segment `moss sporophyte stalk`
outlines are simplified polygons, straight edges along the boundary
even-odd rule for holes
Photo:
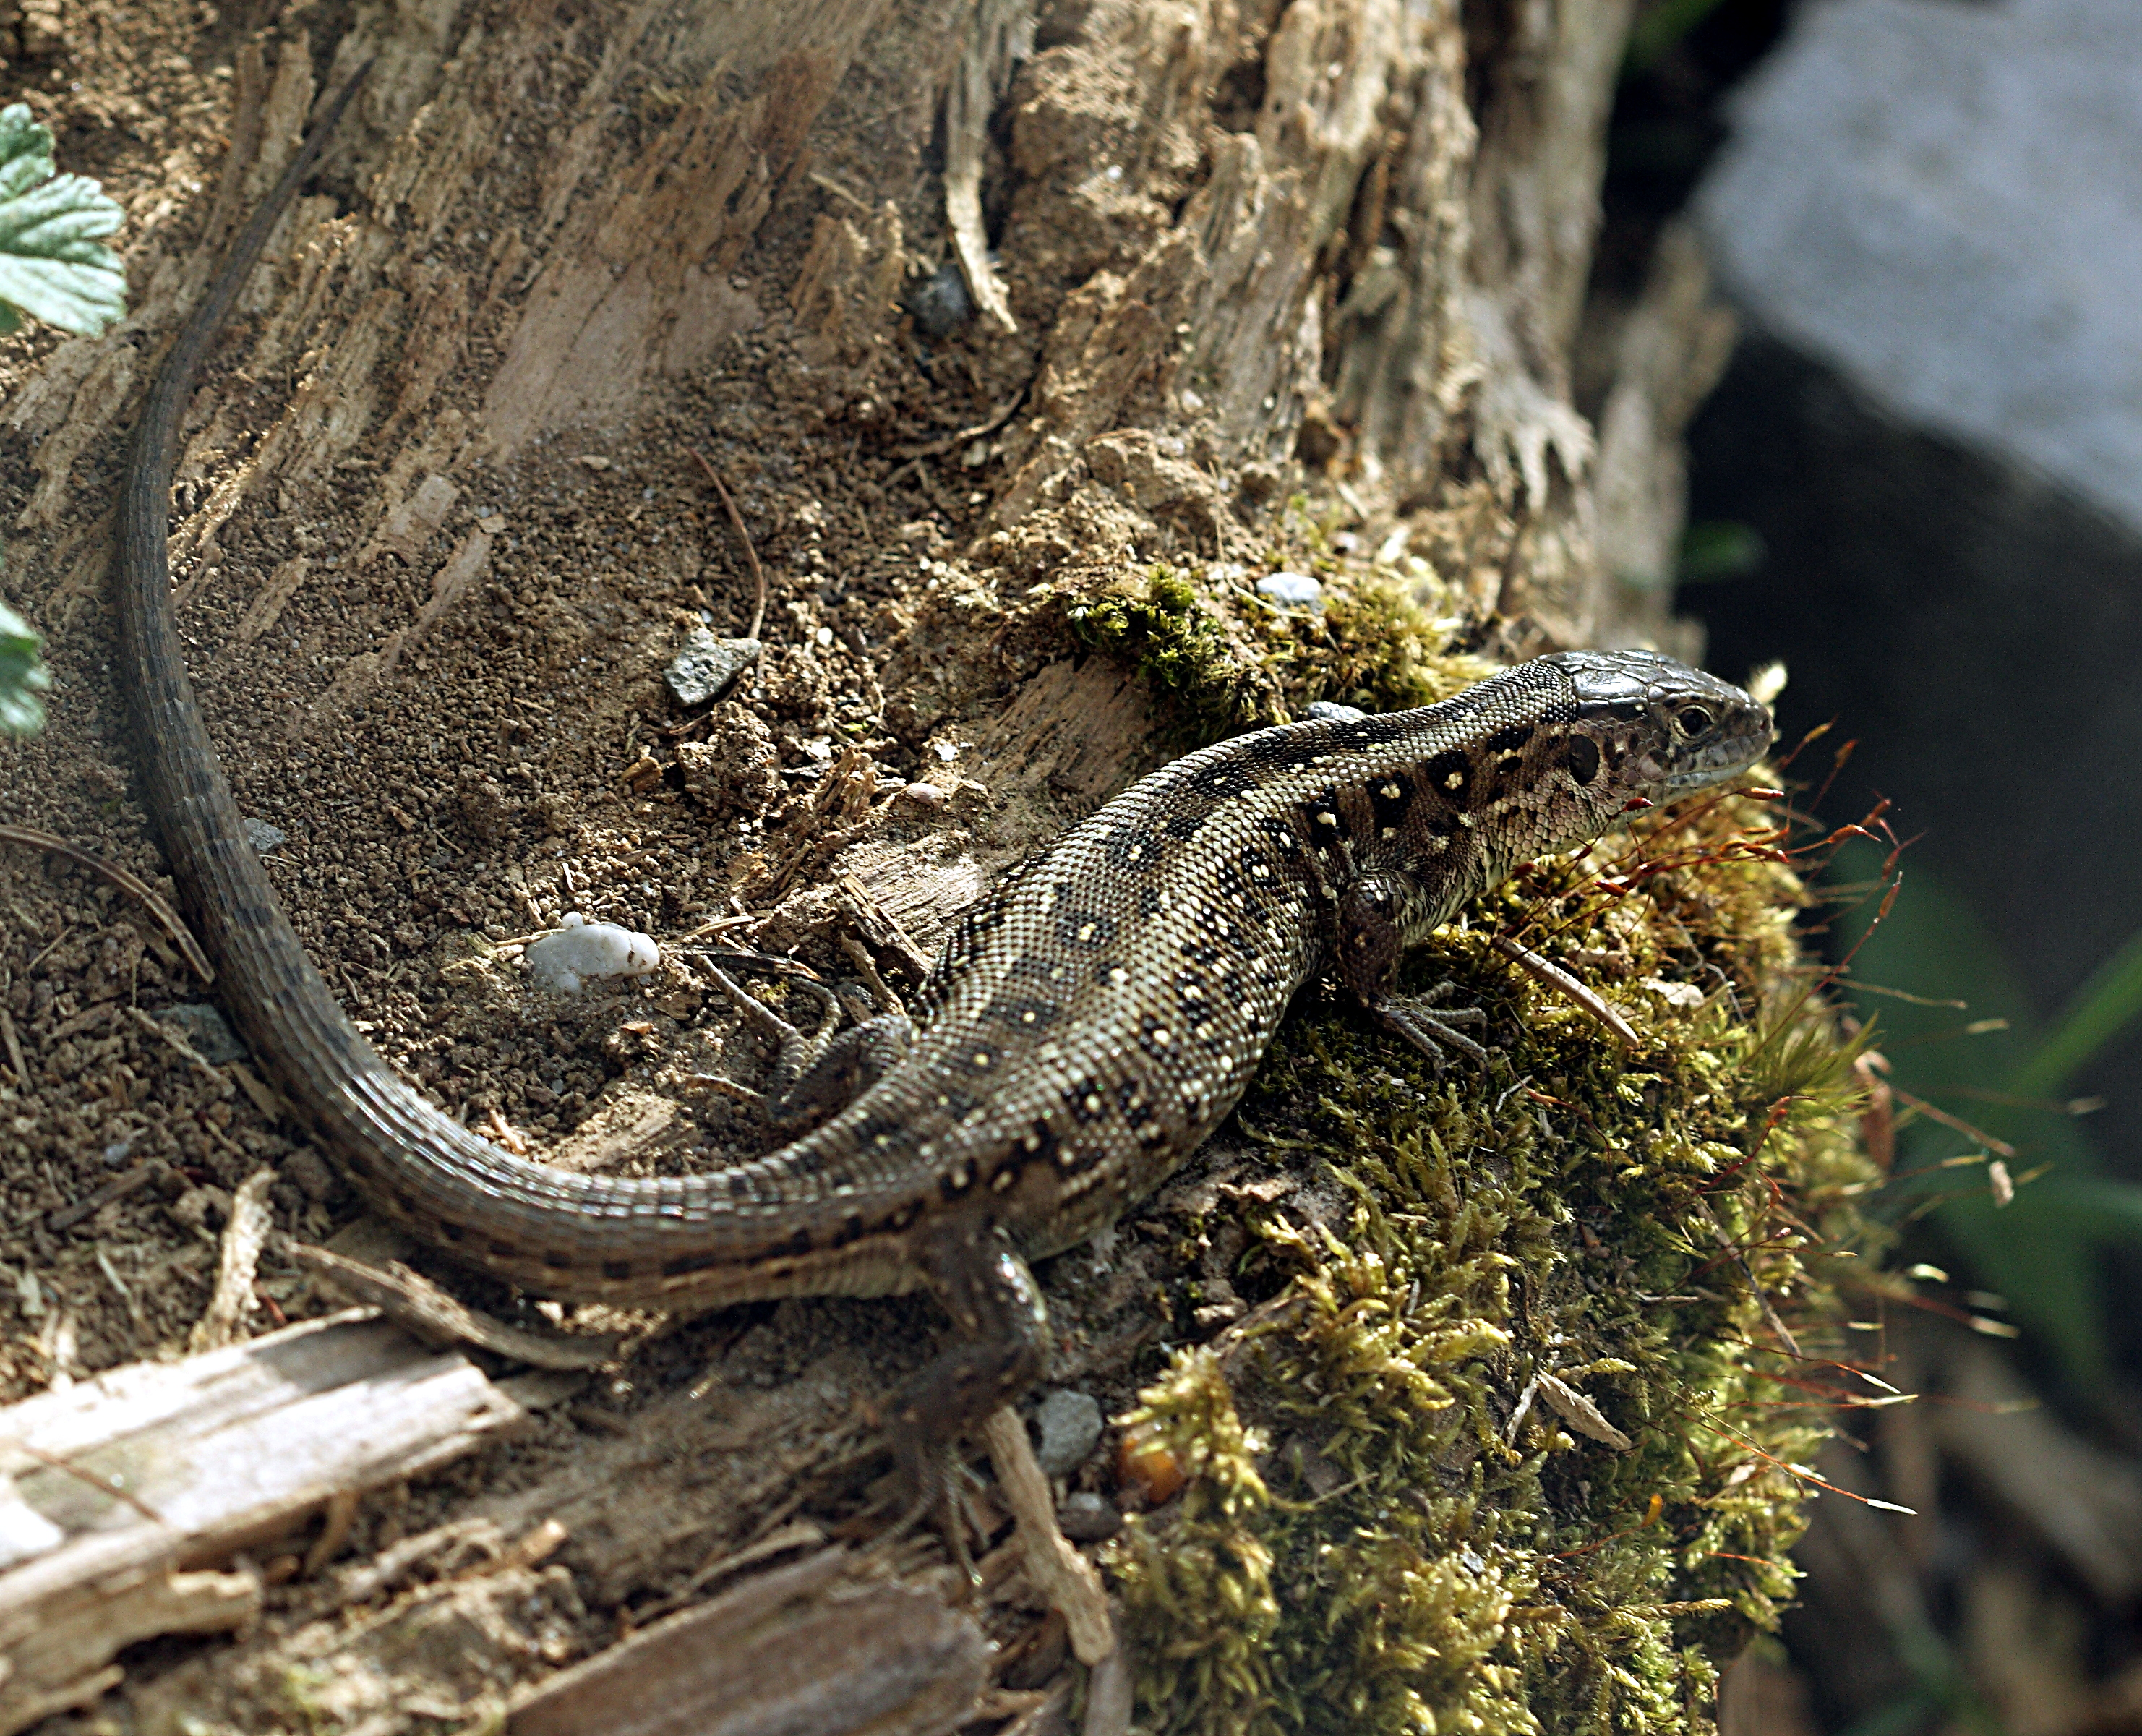
[[[1301,996],[1230,1130],[1296,1188],[1235,1189],[1215,1211],[1251,1215],[1230,1283],[1248,1310],[1214,1338],[1172,1353],[1128,1421],[1139,1444],[1180,1470],[1182,1492],[1133,1520],[1108,1554],[1140,1670],[1141,1724],[1157,1732],[1242,1735],[1710,1731],[1719,1671],[1790,1599],[1804,1490],[1796,1474],[1829,1428],[1806,1377],[1845,1353],[1832,1270],[1875,1242],[1851,1200],[1874,1174],[1858,1147],[1854,1048],[1819,999],[1790,924],[1803,894],[1790,869],[1745,841],[1770,829],[1758,803],[1715,797],[1518,875],[1438,937],[1411,970],[1489,1011],[1497,1046],[1489,1067],[1436,1072],[1328,996]],[[1434,621],[1388,577],[1336,586],[1320,624],[1221,618],[1187,576],[1158,571],[1073,615],[1080,636],[1138,661],[1191,718],[1212,720],[1244,665],[1296,705],[1328,682],[1379,710],[1434,700],[1470,683],[1488,666],[1441,649]],[[1605,991],[1637,1028],[1636,1051],[1492,951],[1494,934],[1516,935]]]

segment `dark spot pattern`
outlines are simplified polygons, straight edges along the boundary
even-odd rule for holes
[[[1367,792],[1379,837],[1389,834],[1404,826],[1409,815],[1416,790],[1414,782],[1399,772],[1372,776],[1367,783]]]
[[[1329,785],[1305,799],[1300,808],[1302,829],[1313,848],[1325,849],[1351,838],[1347,817],[1338,791]]]
[[[1103,848],[1103,855],[1111,866],[1118,868],[1135,868],[1155,860],[1161,852],[1146,828],[1126,825],[1115,828],[1108,835]]]
[[[1044,1032],[1059,1021],[1063,1010],[1054,1003],[1027,997],[1005,995],[991,1001],[983,1016],[1015,1031]]]
[[[1191,789],[1218,802],[1248,794],[1257,786],[1246,766],[1233,760],[1219,762],[1200,769],[1187,781]]]
[[[1452,749],[1434,755],[1422,766],[1422,778],[1426,787],[1447,801],[1460,805],[1468,800],[1473,767],[1469,756],[1462,750]]]
[[[1409,727],[1403,714],[1382,714],[1348,720],[1334,726],[1330,739],[1335,745],[1351,751],[1387,744],[1401,738]]]
[[[1118,925],[1113,917],[1103,912],[1073,909],[1059,912],[1054,922],[1056,937],[1061,945],[1091,950],[1108,946],[1116,937]]]
[[[1589,786],[1600,770],[1601,755],[1597,743],[1587,734],[1576,734],[1572,737],[1563,749],[1562,764],[1575,783],[1580,787]]]

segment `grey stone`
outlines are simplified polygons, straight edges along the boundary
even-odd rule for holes
[[[2142,226],[2134,167],[2142,151],[2142,9],[2128,0],[2012,0],[2000,5],[1932,5],[1919,0],[1843,0],[1795,9],[1789,38],[1737,92],[1731,107],[1735,138],[1712,167],[1695,204],[1722,280],[1769,331],[1841,372],[1893,413],[2057,481],[2137,527],[2142,520]]]
[[[181,1003],[161,1008],[155,1015],[159,1021],[177,1031],[205,1060],[215,1066],[245,1058],[248,1051],[215,1006],[209,1003]]]
[[[257,855],[264,856],[286,842],[289,835],[286,831],[258,818],[247,816],[243,818],[243,825],[247,841]]]
[[[679,704],[688,707],[706,704],[722,697],[759,656],[763,645],[756,639],[717,639],[707,627],[695,627],[667,670],[664,679]]]
[[[1042,1403],[1035,1419],[1041,1436],[1036,1455],[1044,1472],[1051,1476],[1065,1476],[1084,1462],[1098,1443],[1103,1424],[1098,1402],[1084,1392],[1065,1389],[1052,1392]]]
[[[1082,1491],[1069,1494],[1058,1510],[1058,1526],[1066,1537],[1074,1542],[1090,1542],[1104,1541],[1119,1533],[1123,1523],[1119,1511],[1103,1496],[1097,1493]]]

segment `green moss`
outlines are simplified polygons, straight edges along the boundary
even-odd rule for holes
[[[1431,578],[1378,569],[1350,573],[1325,556],[1304,559],[1297,551],[1292,564],[1315,568],[1327,593],[1320,612],[1280,609],[1255,593],[1236,568],[1185,569],[1160,564],[1093,591],[1060,595],[1066,621],[1079,643],[1133,665],[1146,675],[1161,709],[1167,733],[1177,744],[1197,744],[1285,719],[1320,699],[1384,712],[1434,703],[1493,673],[1496,665],[1455,648],[1466,630],[1462,619],[1423,606],[1445,600]]]
[[[1281,720],[1273,681],[1217,616],[1202,602],[1189,576],[1164,564],[1068,602],[1065,619],[1080,643],[1128,662],[1143,673],[1171,715],[1173,732],[1207,741]]]
[[[1813,1002],[1789,926],[1797,882],[1735,843],[1764,823],[1755,804],[1729,799],[1648,821],[1647,872],[1629,874],[1627,837],[1516,876],[1417,962],[1424,980],[1449,975],[1489,1014],[1498,1053],[1488,1070],[1434,1071],[1329,998],[1303,997],[1241,1112],[1241,1126],[1291,1169],[1336,1189],[1320,1224],[1281,1207],[1261,1217],[1232,1281],[1252,1311],[1214,1343],[1182,1353],[1144,1396],[1141,1424],[1192,1473],[1183,1495],[1133,1525],[1112,1559],[1141,1669],[1141,1725],[1169,1734],[1709,1732],[1717,1672],[1789,1599],[1803,1490],[1784,1466],[1811,1459],[1825,1426],[1773,1323],[1786,1314],[1807,1356],[1847,1356],[1829,1275],[1872,1243],[1849,1199],[1872,1175],[1857,1150],[1848,1046]],[[1488,947],[1488,932],[1513,933],[1602,988],[1640,1030],[1633,1056],[1579,1009],[1538,989]],[[1434,684],[1439,653],[1414,650],[1368,665]],[[1573,1392],[1629,1439],[1617,1449],[1570,1420]],[[1694,1009],[1648,985],[1679,982],[1705,992]],[[1559,1409],[1537,1377],[1563,1382]]]

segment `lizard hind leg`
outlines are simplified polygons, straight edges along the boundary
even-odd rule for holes
[[[1050,1341],[1046,1307],[1031,1271],[1000,1229],[980,1219],[960,1218],[935,1224],[916,1249],[930,1291],[950,1318],[957,1337],[900,1387],[893,1402],[889,1430],[892,1445],[916,1498],[907,1521],[948,1502],[957,1482],[954,1453],[958,1440],[1032,1387],[1045,1371]],[[957,1531],[957,1515],[948,1512],[948,1522]]]
[[[1342,981],[1370,1015],[1388,1031],[1409,1043],[1440,1069],[1447,1061],[1445,1045],[1483,1066],[1490,1060],[1486,1048],[1458,1026],[1485,1023],[1486,1013],[1476,1007],[1444,1007],[1439,1004],[1454,986],[1447,982],[1415,996],[1398,996],[1390,992],[1404,952],[1404,937],[1393,893],[1378,881],[1370,878],[1350,889],[1340,903],[1337,967]]]
[[[716,986],[747,1019],[777,1044],[777,1058],[767,1089],[761,1094],[725,1082],[723,1089],[743,1100],[756,1101],[776,1130],[790,1138],[807,1131],[837,1112],[901,1062],[913,1045],[914,1026],[903,1013],[876,1014],[867,995],[849,984],[834,987],[800,975],[791,979],[821,1001],[822,1013],[817,1030],[807,1037],[710,962],[706,967]],[[845,1031],[838,1029],[843,1009],[858,1022]]]

